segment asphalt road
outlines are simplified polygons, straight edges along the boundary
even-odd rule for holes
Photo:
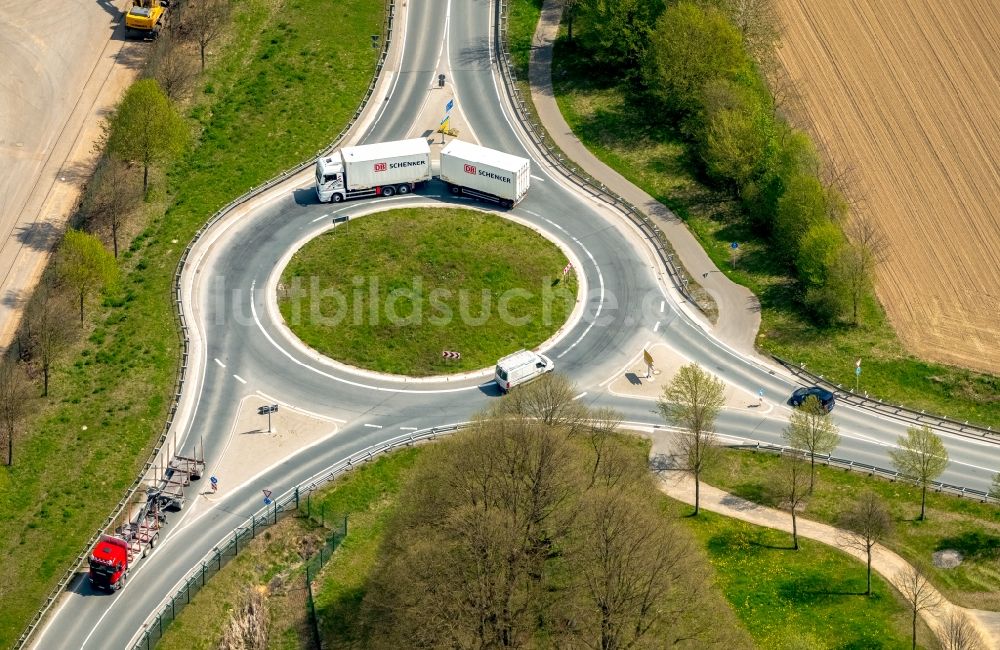
[[[333,214],[358,216],[369,210],[427,203],[455,203],[436,181],[416,195],[334,205],[319,205],[311,188],[290,190],[224,228],[204,258],[184,273],[193,279],[193,299],[187,309],[204,331],[204,372],[187,440],[204,439],[209,467],[219,461],[241,397],[260,391],[281,401],[345,421],[338,433],[314,447],[278,461],[261,475],[241,485],[223,485],[223,495],[208,509],[172,516],[157,549],[131,573],[128,586],[116,595],[93,593],[81,575],[34,643],[41,648],[122,648],[135,638],[144,621],[172,593],[187,572],[240,523],[261,507],[260,490],[266,488],[279,494],[361,449],[404,432],[401,427],[426,427],[464,421],[499,395],[495,386],[480,379],[461,382],[405,384],[347,373],[318,359],[297,345],[275,317],[271,300],[277,263],[295,244],[328,228]],[[764,387],[767,396],[787,396],[796,385],[785,373],[741,356],[722,345],[658,284],[654,261],[636,233],[622,221],[563,186],[536,164],[530,194],[511,214],[553,234],[583,262],[577,270],[589,286],[583,316],[547,353],[577,384],[585,403],[618,408],[630,424],[660,424],[653,402],[611,395],[604,386],[649,342],[662,342],[751,394]],[[371,142],[405,137],[438,72],[447,70],[471,130],[482,144],[529,157],[494,78],[491,60],[492,6],[487,0],[409,0],[404,56],[389,99],[361,141]],[[844,437],[837,455],[888,467],[886,450],[907,425],[857,409],[838,406],[834,415]],[[997,447],[946,435],[953,461],[943,478],[949,482],[983,489],[1000,460]],[[778,405],[763,415],[744,409],[727,409],[718,420],[719,432],[737,438],[776,442],[787,419],[785,407]],[[442,49],[446,21],[448,41]]]

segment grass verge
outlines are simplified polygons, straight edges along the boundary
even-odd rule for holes
[[[315,603],[325,647],[344,648],[349,641],[350,625],[358,611],[364,580],[374,561],[378,542],[396,496],[420,453],[419,447],[393,453],[356,469],[327,488],[310,496],[310,518],[291,515],[265,531],[206,584],[170,626],[156,647],[161,650],[207,650],[217,647],[232,610],[246,587],[267,586],[271,630],[269,648],[293,648],[312,647],[313,639],[308,623],[304,582],[304,558],[313,553],[330,531],[317,523],[348,513],[348,534],[314,582]]]
[[[671,209],[687,223],[717,266],[731,279],[750,288],[762,302],[762,321],[757,343],[761,349],[801,364],[834,382],[854,387],[854,359],[865,360],[859,388],[879,398],[958,419],[1000,428],[1000,377],[923,361],[907,354],[877,302],[870,298],[861,310],[861,326],[838,325],[824,328],[815,328],[801,311],[797,286],[771,253],[765,240],[745,224],[732,197],[708,187],[698,175],[683,141],[675,132],[638,117],[634,99],[606,76],[594,74],[591,62],[562,38],[556,44],[553,77],[558,106],[575,134],[597,157]],[[730,242],[740,242],[739,255],[733,264]]]
[[[164,421],[179,358],[171,292],[173,273],[184,245],[207,218],[228,201],[314,153],[332,139],[353,115],[370,81],[376,61],[368,34],[381,32],[384,5],[381,0],[346,0],[332,13],[324,0],[249,0],[236,6],[228,44],[217,53],[189,115],[197,136],[193,148],[167,173],[165,194],[155,198],[167,207],[152,215],[148,227],[134,239],[123,260],[121,289],[92,314],[89,338],[58,365],[52,381],[52,397],[38,406],[15,450],[15,466],[0,469],[0,551],[7,557],[32,560],[5,562],[0,569],[0,648],[12,645],[42,601],[134,479]]]
[[[394,210],[351,221],[349,227],[338,227],[309,242],[293,257],[281,276],[285,295],[278,301],[281,313],[294,332],[313,348],[339,361],[372,370],[408,375],[430,375],[490,367],[499,357],[522,348],[535,348],[565,323],[577,300],[576,275],[561,275],[568,261],[559,248],[530,229],[496,216],[473,210],[416,208]],[[460,360],[442,359],[443,350],[461,352]]]
[[[720,588],[754,639],[756,647],[764,649],[849,648],[910,648],[909,624],[905,605],[879,576],[873,575],[871,596],[863,596],[866,584],[864,565],[844,553],[818,542],[801,539],[799,551],[790,550],[791,542],[788,534],[702,511],[698,517],[682,517],[685,526],[692,531],[707,551]],[[922,624],[918,637],[931,638],[929,630]],[[690,508],[674,501],[677,512],[688,513]]]
[[[863,489],[871,489],[883,499],[893,516],[895,527],[894,535],[884,543],[911,563],[924,567],[928,577],[949,600],[965,607],[1000,611],[1000,507],[944,494],[928,493],[926,521],[917,521],[920,510],[920,490],[911,485],[818,465],[816,489],[803,510],[804,517],[835,525],[840,512],[849,507]],[[776,501],[767,487],[773,480],[780,458],[774,454],[733,451],[725,451],[723,463],[706,473],[704,480],[710,484],[757,503],[774,506]],[[950,569],[937,568],[932,565],[933,553],[946,549],[960,550],[964,559],[958,567]]]

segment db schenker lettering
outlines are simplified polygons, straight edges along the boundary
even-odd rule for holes
[[[394,162],[389,164],[389,168],[397,168],[419,166],[424,166],[424,161],[402,161],[398,162]]]
[[[478,173],[479,175],[491,178],[495,180],[499,180],[508,183],[512,183],[512,180],[510,178],[499,175],[486,170],[480,169]]]

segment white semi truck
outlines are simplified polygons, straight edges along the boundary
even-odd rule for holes
[[[455,139],[442,149],[440,156],[440,179],[447,183],[452,193],[470,196],[479,199],[496,202],[508,209],[523,198],[529,187],[530,181],[530,160]]]
[[[319,157],[316,164],[316,191],[320,202],[337,202],[353,198],[406,194],[431,178],[430,148],[425,138],[415,138],[406,140],[385,142],[376,144],[344,147],[328,156]]]

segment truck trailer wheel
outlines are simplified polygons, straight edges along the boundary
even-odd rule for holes
[[[390,197],[394,195],[395,191],[395,188],[391,186],[387,186],[382,188],[382,195],[386,197]]]

